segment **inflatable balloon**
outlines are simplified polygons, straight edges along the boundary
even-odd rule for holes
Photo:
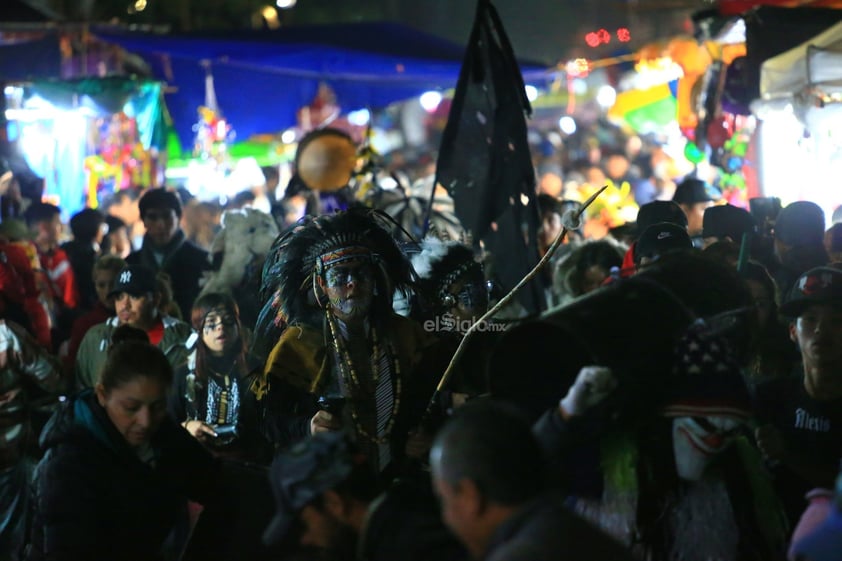
[[[700,150],[696,144],[692,142],[688,142],[685,147],[684,151],[684,155],[687,160],[694,164],[698,164],[702,162],[705,158],[704,153]]]
[[[723,115],[719,117],[715,117],[709,124],[707,128],[707,143],[714,149],[721,149],[731,137],[733,133],[730,123]]]

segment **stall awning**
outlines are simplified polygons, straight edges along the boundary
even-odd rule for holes
[[[240,138],[282,130],[296,124],[296,110],[312,102],[322,81],[330,86],[343,110],[383,107],[391,103],[417,96],[429,89],[448,89],[455,86],[464,53],[462,46],[405,26],[389,23],[361,23],[356,24],[292,27],[274,31],[211,35],[155,35],[105,27],[97,28],[94,33],[101,39],[143,56],[153,69],[156,78],[165,81],[174,93],[167,94],[167,102],[182,143],[191,143],[197,108],[205,102],[205,72],[212,72],[218,105]],[[543,64],[520,62],[526,80],[548,79]]]
[[[792,96],[807,89],[815,88],[825,94],[842,94],[842,21],[817,36],[763,63],[761,67],[760,92],[763,99],[769,99]]]

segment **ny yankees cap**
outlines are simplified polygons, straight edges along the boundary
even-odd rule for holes
[[[108,296],[114,296],[121,293],[137,296],[149,293],[157,292],[157,285],[155,272],[150,268],[144,265],[130,265],[121,270],[115,280],[115,283]]]

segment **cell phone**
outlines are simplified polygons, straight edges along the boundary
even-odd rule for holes
[[[215,433],[217,438],[224,436],[235,435],[237,434],[237,428],[236,424],[227,424],[223,425],[219,425],[212,427]]]
[[[335,416],[340,416],[344,407],[346,399],[341,396],[320,396],[317,401],[319,408]]]

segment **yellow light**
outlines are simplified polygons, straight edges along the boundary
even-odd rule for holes
[[[135,4],[134,5],[134,9],[138,12],[143,11],[147,6],[147,0],[136,0]]]
[[[261,14],[270,29],[275,29],[280,27],[280,23],[277,10],[273,7],[268,5],[261,10]]]
[[[569,75],[577,77],[583,77],[587,76],[590,70],[590,64],[588,60],[584,58],[580,58],[566,62],[566,70]]]

